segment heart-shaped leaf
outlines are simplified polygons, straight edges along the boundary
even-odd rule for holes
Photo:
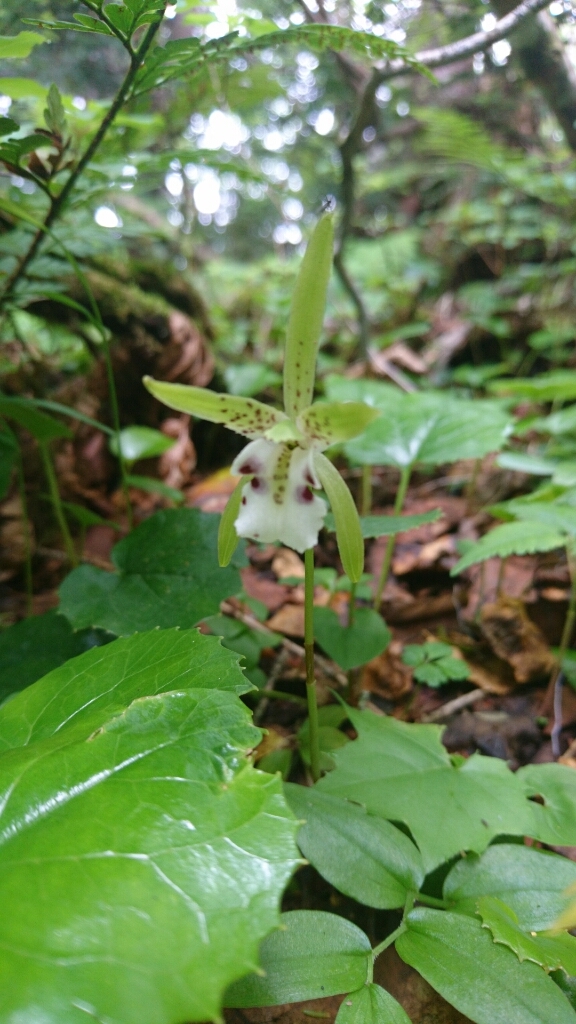
[[[352,626],[342,626],[335,612],[326,606],[314,609],[314,623],[316,639],[325,652],[345,671],[363,664],[380,654],[388,646],[391,636],[389,629],[382,618],[375,610],[366,608],[357,608]]]
[[[191,509],[158,511],[113,548],[112,559],[119,571],[113,574],[86,564],[76,569],[64,580],[60,590],[60,610],[76,629],[97,626],[118,635],[125,635],[154,628],[175,626],[190,627],[206,616],[217,612],[221,601],[242,588],[236,565],[244,563],[238,552],[227,569],[219,568],[216,552],[219,517]]]

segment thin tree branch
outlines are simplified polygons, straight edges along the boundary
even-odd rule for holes
[[[490,46],[506,37],[528,16],[536,13],[548,6],[550,0],[522,0],[522,2],[510,12],[496,22],[492,29],[478,32],[445,46],[418,52],[415,56],[415,60],[431,69],[444,66],[485,50]],[[381,82],[405,72],[411,73],[415,70],[404,61],[400,59],[388,62],[379,72]]]
[[[28,249],[19,261],[6,282],[0,298],[4,301],[10,298],[16,285],[24,275],[36,255],[47,233],[62,212],[79,178],[97,151],[107,132],[123,105],[131,89],[142,62],[152,43],[163,17],[163,12],[159,12],[161,16],[150,24],[137,51],[133,54],[128,72],[98,129],[82,156],[70,174],[58,196],[52,199],[50,207],[41,227],[37,231]]]

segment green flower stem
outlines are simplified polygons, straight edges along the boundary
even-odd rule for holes
[[[349,598],[348,621],[348,627],[353,626],[355,621],[356,603],[356,599],[357,583],[351,582]]]
[[[360,515],[365,516],[371,514],[372,502],[372,465],[362,465],[361,486]]]
[[[101,330],[106,367],[113,426],[116,438],[116,442],[120,467],[122,489],[125,501],[129,530],[133,529],[133,512],[129,494],[128,475],[127,465],[122,453],[119,407],[110,348],[109,341],[103,324]]]
[[[33,584],[32,569],[31,521],[29,516],[22,456],[20,449],[18,449],[17,469],[18,487],[22,510],[22,514],[24,525],[24,573],[26,596],[26,616],[31,615],[32,611]]]
[[[78,564],[78,560],[71,535],[66,520],[59,492],[56,475],[47,444],[40,442],[39,446],[49,487],[50,496],[56,518],[61,531],[62,536],[69,561],[75,568]]]
[[[305,570],[305,601],[304,610],[305,616],[304,639],[306,674],[306,690],[309,719],[310,752],[311,772],[315,783],[320,777],[320,761],[317,696],[314,669],[314,629],[313,618],[314,596],[314,550],[310,548],[304,552]]]
[[[397,534],[389,535],[387,543],[382,567],[374,601],[374,609],[379,610],[385,586],[388,578],[394,550]],[[402,470],[394,507],[394,512],[396,515],[401,514],[412,471],[412,465],[404,466]]]

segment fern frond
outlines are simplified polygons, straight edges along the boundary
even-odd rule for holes
[[[529,519],[501,525],[486,534],[468,550],[453,569],[451,575],[457,575],[473,565],[493,557],[505,558],[511,555],[529,554],[547,551],[562,547],[566,544],[567,536],[559,529]]]

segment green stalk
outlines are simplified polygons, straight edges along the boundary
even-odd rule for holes
[[[382,567],[374,601],[374,609],[379,610],[384,589],[386,585],[392,560],[397,534],[389,535],[387,543]],[[412,471],[412,465],[402,467],[399,485],[394,506],[394,514],[399,515],[402,510]]]
[[[352,582],[350,589],[349,603],[348,616],[348,627],[353,626],[355,621],[356,603],[356,597],[357,583]]]
[[[122,453],[120,431],[121,431],[118,398],[115,382],[110,348],[104,324],[101,329],[104,351],[113,424],[116,438],[121,477],[122,489],[126,506],[129,531],[133,529],[133,512],[129,494],[128,474],[125,460]]]
[[[405,922],[406,915],[412,910],[417,896],[416,892],[408,892],[403,913],[403,919],[400,925],[385,939],[372,949],[372,964],[382,952],[395,942],[397,938],[407,930],[407,926]]]
[[[39,446],[49,487],[50,496],[57,521],[61,531],[64,544],[68,558],[73,567],[78,566],[78,560],[71,535],[66,521],[64,511],[61,500],[55,471],[46,442],[39,442]]]
[[[304,611],[305,617],[304,640],[306,675],[306,690],[309,720],[310,756],[312,779],[316,782],[320,777],[320,761],[317,695],[314,668],[314,629],[313,618],[314,596],[314,550],[310,548],[304,552],[305,570],[305,598]]]
[[[360,515],[365,516],[370,514],[372,506],[372,465],[362,465],[361,488]]]
[[[24,574],[26,594],[26,616],[31,615],[32,611],[33,584],[32,573],[32,563],[31,524],[28,512],[28,506],[25,485],[22,454],[18,448],[17,470],[18,486],[24,524],[24,551],[25,557],[24,570]]]

